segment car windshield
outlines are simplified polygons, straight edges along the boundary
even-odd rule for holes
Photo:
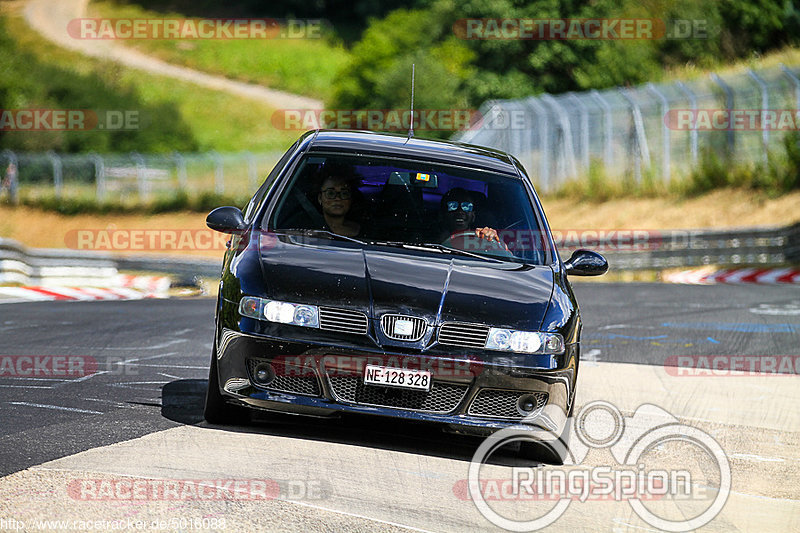
[[[368,246],[389,246],[427,250],[442,254],[452,254],[490,260],[503,260],[545,265],[551,255],[547,253],[549,242],[523,184],[518,177],[494,172],[391,158],[329,154],[306,154],[294,172],[271,214],[262,224],[264,230],[327,238]]]

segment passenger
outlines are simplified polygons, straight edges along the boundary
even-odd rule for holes
[[[325,229],[334,233],[350,237],[357,237],[361,231],[361,227],[359,223],[346,217],[352,208],[355,185],[354,186],[355,177],[352,168],[340,165],[328,170],[320,185],[317,200],[320,204],[325,223]]]
[[[456,187],[447,192],[442,198],[440,206],[440,213],[446,226],[441,236],[440,241],[445,244],[451,244],[455,236],[457,241],[463,241],[463,244],[468,244],[468,238],[473,230],[474,223],[476,218],[475,202],[472,194],[466,189]],[[489,227],[474,228],[474,236],[480,239],[497,243],[500,248],[508,250],[507,246],[501,240],[496,230]],[[470,246],[458,246],[467,250]]]

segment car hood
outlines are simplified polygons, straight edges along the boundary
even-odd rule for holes
[[[489,262],[460,256],[380,247],[366,247],[314,238],[283,236],[270,239],[269,246],[259,246],[265,296],[271,299],[361,310],[374,319],[386,313],[400,313],[424,318],[431,324],[453,321],[481,323],[519,329],[539,329],[552,294],[554,281],[552,268],[545,266],[535,266],[506,262]]]

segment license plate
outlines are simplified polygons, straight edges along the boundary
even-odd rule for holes
[[[364,383],[368,385],[375,385],[404,388],[418,390],[429,391],[431,387],[432,379],[430,371],[394,368],[371,365],[367,365],[365,369],[364,379]]]

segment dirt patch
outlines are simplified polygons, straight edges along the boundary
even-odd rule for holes
[[[721,190],[694,198],[653,198],[612,200],[600,203],[595,203],[572,199],[546,198],[542,200],[551,228],[561,230],[576,229],[637,229],[648,230],[724,228],[785,225],[800,221],[800,191],[774,198],[767,198],[762,194],[751,191]]]
[[[68,216],[26,207],[13,208],[3,205],[0,209],[0,237],[13,239],[31,247],[55,248],[92,249],[117,253],[133,253],[176,254],[220,258],[224,250],[224,237],[205,226],[205,213],[171,213],[155,215],[82,215]],[[77,232],[88,232],[86,240],[79,242]],[[119,238],[114,242],[114,232],[118,232]],[[113,250],[107,250],[106,242],[110,243]]]

